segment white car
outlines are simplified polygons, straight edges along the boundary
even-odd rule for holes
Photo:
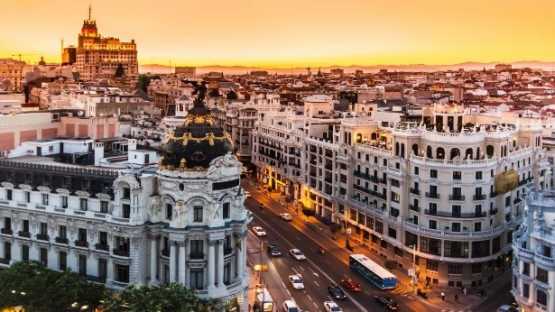
[[[294,289],[301,290],[305,288],[303,278],[301,274],[294,274],[289,276],[289,280],[291,284]]]
[[[304,260],[306,260],[306,258],[304,254],[298,249],[294,248],[295,249],[291,249],[289,252],[293,258],[294,258],[299,261]]]
[[[323,303],[325,310],[325,311],[330,312],[343,312],[343,311],[339,306],[338,304],[333,301],[326,301]]]
[[[284,301],[282,306],[284,312],[301,312],[301,310],[293,299],[289,299]]]
[[[265,230],[262,227],[258,226],[254,226],[253,228],[252,226],[252,230],[258,237],[262,237],[267,236],[267,234]]]
[[[287,213],[280,213],[280,216],[283,220],[288,221],[292,221],[292,219],[293,219],[291,214]]]

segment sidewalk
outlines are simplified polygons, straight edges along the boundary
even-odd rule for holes
[[[466,297],[459,288],[449,287],[441,287],[435,286],[430,289],[426,289],[427,299],[416,296],[410,278],[405,271],[397,269],[392,269],[399,281],[399,285],[394,291],[395,294],[413,299],[418,300],[427,305],[435,307],[442,307],[442,311],[470,311],[476,308],[488,298],[483,297],[471,292],[474,290],[468,289]],[[351,252],[346,249],[346,234],[339,232],[332,234],[330,227],[324,224],[314,217],[302,217],[294,222],[294,226],[304,228],[299,222],[304,224],[309,231],[304,231],[312,240],[316,241],[328,250],[342,249],[347,254]],[[378,263],[385,266],[386,259],[379,255],[371,253],[370,248],[363,243],[351,237],[350,242],[353,253],[360,253],[364,254]],[[493,282],[487,285],[488,294],[494,294],[507,283],[510,282],[510,274],[508,270],[500,276]],[[293,216],[298,215],[292,205],[284,205],[285,201],[283,197],[277,193],[273,193],[263,192],[264,195],[268,196],[284,211],[288,210]],[[348,258],[340,255],[334,252],[333,254],[344,263],[348,264]],[[441,292],[445,292],[445,302],[441,298]],[[459,297],[455,302],[455,295]]]

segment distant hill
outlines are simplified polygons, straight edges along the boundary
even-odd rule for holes
[[[464,62],[464,63],[445,65],[411,64],[407,65],[379,65],[363,66],[359,65],[343,66],[331,66],[321,67],[320,69],[325,72],[333,68],[341,68],[348,72],[353,72],[357,70],[362,70],[366,72],[376,72],[382,69],[386,69],[392,71],[417,71],[422,72],[444,70],[457,70],[461,68],[468,70],[479,70],[484,68],[489,69],[493,67],[500,62]],[[296,68],[270,68],[242,66],[228,66],[214,65],[212,66],[201,66],[197,67],[197,73],[201,74],[213,71],[220,72],[227,74],[244,74],[254,70],[266,70],[271,73],[286,74],[293,74],[306,73],[306,68],[294,67]],[[527,67],[548,70],[555,70],[555,62],[533,61],[520,61],[511,63],[516,68],[522,68]],[[173,67],[156,64],[146,64],[138,66],[140,73],[155,73],[164,74],[173,73]],[[311,69],[313,73],[317,72],[319,68],[315,67]]]

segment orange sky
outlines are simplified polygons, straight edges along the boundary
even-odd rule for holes
[[[22,53],[27,61],[36,62],[41,54],[49,61],[59,61],[60,38],[64,38],[66,44],[74,44],[90,2],[101,34],[117,36],[124,40],[136,39],[138,46],[140,63],[178,64],[185,65],[236,65],[281,67],[300,66],[399,64],[449,64],[468,61],[482,61],[555,60],[555,0],[470,0],[462,1],[426,0],[173,0],[1,0],[0,11],[0,58]]]

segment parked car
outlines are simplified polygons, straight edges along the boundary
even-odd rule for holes
[[[333,301],[325,301],[323,304],[326,312],[343,312],[343,311],[339,306],[338,304]]]
[[[387,311],[397,311],[398,309],[398,305],[391,297],[385,296],[375,296],[375,301],[379,303],[385,307]]]
[[[354,281],[350,278],[343,278],[340,283],[342,287],[350,291],[355,292],[359,292],[361,291],[361,287],[360,283]]]
[[[292,248],[289,252],[293,258],[294,258],[299,261],[306,260],[306,257],[299,249],[295,248],[293,250]]]
[[[294,275],[289,275],[289,280],[291,284],[294,289],[301,290],[305,288],[303,278],[301,274],[292,274]]]
[[[509,305],[501,305],[497,310],[497,312],[518,312],[518,309],[513,306]]]
[[[278,257],[282,256],[282,253],[277,245],[272,244],[268,244],[267,246],[267,250],[268,254],[272,257]]]
[[[292,221],[292,219],[293,219],[291,214],[289,213],[280,213],[280,216],[283,220],[288,221]]]
[[[254,226],[253,228],[252,226],[252,231],[259,237],[263,237],[267,236],[267,234],[265,230],[262,227],[258,226]]]
[[[289,299],[284,301],[282,306],[284,312],[301,312],[301,310],[293,299]]]
[[[345,292],[337,285],[335,284],[330,284],[332,285],[328,286],[328,291],[331,297],[336,300],[345,300],[346,298]]]

